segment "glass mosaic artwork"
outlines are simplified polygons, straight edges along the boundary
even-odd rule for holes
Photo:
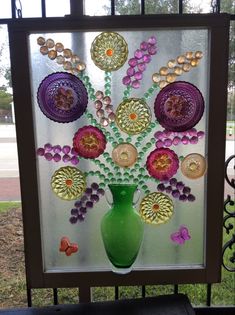
[[[131,265],[127,263],[127,270],[143,268],[148,269],[185,268],[189,267],[200,268],[204,263],[206,183],[207,157],[208,75],[208,29],[193,30],[185,29],[167,30],[155,29],[146,31],[117,31],[32,34],[29,38],[35,133],[37,166],[44,265],[46,270],[81,271],[110,270],[113,263],[109,256],[108,242],[113,247],[120,245],[106,241],[104,246],[105,233],[103,219],[111,209],[117,209],[116,198],[122,203],[121,212],[126,212],[121,195],[138,217],[138,224],[123,214],[117,215],[113,226],[121,226],[115,233],[125,235],[126,249],[121,248],[115,260],[117,266],[122,266],[122,256],[127,262],[128,241],[133,240],[131,229],[141,230],[141,240],[132,255]],[[124,197],[130,190],[132,199]],[[117,189],[119,197],[112,195]],[[117,221],[125,221],[124,226]]]

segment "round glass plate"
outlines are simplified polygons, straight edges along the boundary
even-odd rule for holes
[[[105,71],[115,71],[122,67],[126,61],[128,56],[128,46],[126,42],[123,37],[119,34],[114,32],[103,32],[96,37],[93,42],[91,46],[91,57],[97,67]]]
[[[78,168],[74,167],[66,166],[67,167],[62,167],[55,171],[51,179],[51,185],[52,189],[57,196],[64,200],[73,200],[77,199],[82,195],[85,190],[86,186],[85,176],[83,174]]]
[[[73,147],[78,154],[80,156],[86,158],[94,159],[101,155],[104,151],[106,147],[106,142],[107,144],[106,138],[102,131],[98,128],[90,125],[89,126],[85,126],[79,129],[78,130],[75,134],[73,138]]]
[[[165,223],[172,217],[174,208],[173,203],[170,197],[162,193],[158,192],[153,192],[144,197],[141,202],[140,207],[140,214],[142,218],[146,223],[155,224],[160,224]]]
[[[179,167],[179,160],[177,155],[174,151],[167,148],[158,148],[153,151],[149,154],[147,158],[146,167],[148,171],[151,176],[162,181],[167,180],[169,180],[172,176],[176,174]]]
[[[37,98],[39,106],[44,115],[50,119],[56,122],[63,123],[68,123],[78,119],[85,112],[87,105],[88,101],[88,97],[86,89],[84,85],[81,80],[72,74],[64,72],[57,72],[46,76],[41,83],[38,89]]]
[[[151,111],[149,107],[143,99],[135,98],[125,99],[122,103],[120,103],[116,111],[116,121],[120,129],[124,132],[131,135],[139,134],[140,133],[147,129],[151,121]]]
[[[181,170],[184,176],[190,179],[196,179],[201,177],[205,174],[207,167],[206,159],[201,155],[197,153],[193,153],[186,156],[181,163]]]
[[[136,162],[138,155],[137,149],[131,144],[129,143],[122,143],[120,144],[119,144],[113,149],[112,154],[112,158],[114,162],[115,163],[121,167],[128,167],[132,166]]]
[[[182,81],[178,81],[167,85],[167,86],[160,91],[155,100],[154,108],[155,112],[155,115],[161,126],[169,130],[178,132],[183,131],[190,129],[197,124],[200,120],[203,114],[204,110],[204,100],[202,95],[198,88],[192,84],[187,82]]]

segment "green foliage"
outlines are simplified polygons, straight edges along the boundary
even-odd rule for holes
[[[20,202],[0,202],[0,213],[5,212],[11,209],[16,208],[20,208],[21,204]]]
[[[0,109],[9,110],[11,110],[11,103],[13,99],[11,94],[7,92],[7,90],[5,86],[1,86],[3,87],[0,87]]]

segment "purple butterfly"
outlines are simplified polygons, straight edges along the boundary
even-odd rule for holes
[[[191,239],[191,235],[190,237],[188,229],[187,227],[182,225],[177,232],[172,233],[170,237],[172,241],[179,244],[179,245],[183,245],[187,239],[188,240]]]

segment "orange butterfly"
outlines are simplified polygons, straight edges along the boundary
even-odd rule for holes
[[[61,252],[65,252],[66,255],[69,256],[73,253],[76,253],[78,250],[78,244],[74,243],[70,243],[69,238],[67,237],[62,237],[61,239],[59,251]]]

